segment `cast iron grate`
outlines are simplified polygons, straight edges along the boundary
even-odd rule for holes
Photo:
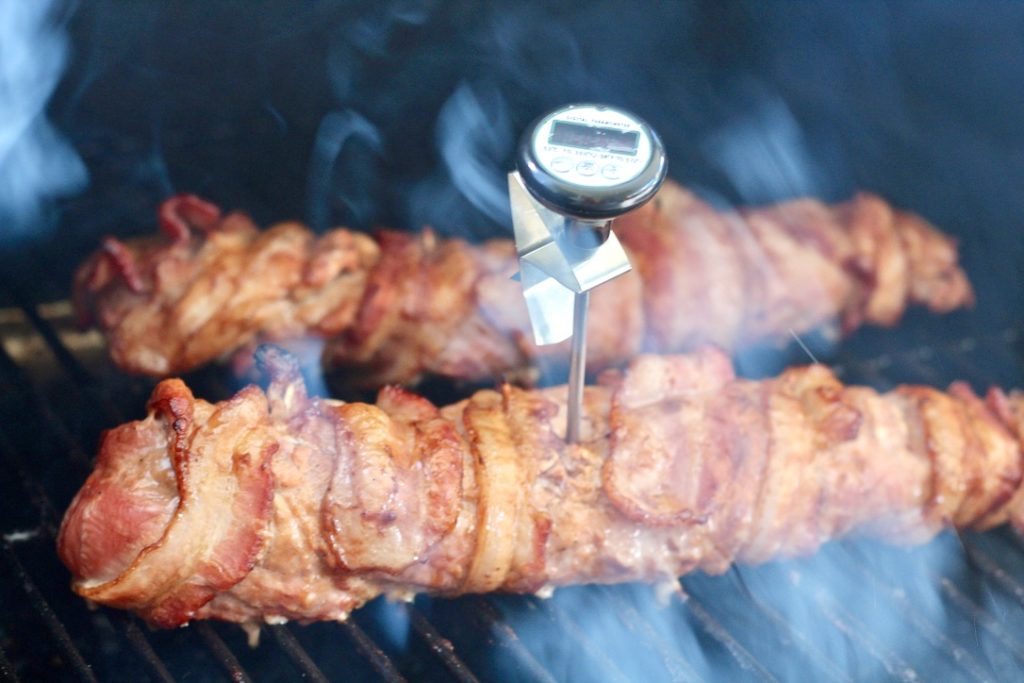
[[[922,548],[904,549],[853,541],[831,544],[813,558],[733,570],[721,577],[688,576],[670,591],[643,586],[567,588],[548,601],[518,596],[473,596],[449,601],[420,596],[413,604],[372,603],[343,624],[288,625],[265,628],[259,647],[250,649],[240,628],[210,622],[171,632],[153,632],[132,615],[106,609],[91,610],[67,589],[67,575],[52,550],[60,515],[87,473],[92,450],[101,429],[137,416],[151,384],[121,375],[105,360],[96,334],[74,331],[67,302],[41,304],[26,294],[22,284],[0,280],[0,521],[0,680],[353,680],[748,680],[763,681],[805,679],[844,681],[865,679],[990,681],[1014,679],[1024,667],[1024,583],[1024,544],[1009,530],[960,538],[948,533]],[[1010,328],[984,334],[953,336],[950,341],[915,343],[915,332],[899,332],[897,350],[879,353],[869,338],[851,346],[865,355],[840,355],[837,367],[845,380],[887,388],[902,381],[941,385],[958,376],[981,388],[996,376],[1006,385],[1024,385],[1020,329]],[[229,392],[230,380],[221,370],[208,369],[188,378],[202,396],[217,400]]]

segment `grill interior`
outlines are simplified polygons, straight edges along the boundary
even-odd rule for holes
[[[558,590],[552,599],[496,595],[443,599],[420,596],[411,605],[375,601],[343,623],[264,627],[258,647],[250,647],[240,627],[203,622],[175,631],[152,631],[133,616],[105,608],[93,610],[68,590],[68,576],[54,552],[54,535],[62,512],[85,477],[101,429],[139,416],[152,382],[121,375],[105,358],[100,337],[74,329],[67,301],[43,302],[33,296],[33,280],[7,275],[0,282],[0,492],[0,676],[10,680],[332,680],[351,677],[370,680],[796,680],[1010,680],[1024,667],[1024,573],[1024,541],[1008,529],[959,537],[947,532],[926,546],[902,549],[856,539],[831,544],[813,557],[733,570],[722,576],[687,575],[674,590],[649,586],[585,586]],[[865,330],[831,358],[842,379],[886,389],[902,381],[941,385],[964,378],[980,389],[991,383],[1024,387],[1022,329],[985,327],[981,310],[942,318],[913,314],[898,331]],[[783,352],[751,352],[739,358],[740,372],[764,375],[808,352],[796,345]],[[220,400],[231,393],[231,378],[224,369],[208,368],[187,378],[201,396]],[[14,273],[44,272],[24,263]]]
[[[126,376],[109,365],[100,335],[75,330],[67,300],[71,268],[108,232],[122,237],[152,230],[153,206],[172,191],[197,192],[252,212],[258,222],[299,216],[314,224],[434,226],[475,240],[502,233],[503,224],[440,148],[447,114],[475,114],[455,127],[472,158],[501,181],[519,130],[537,113],[569,99],[609,101],[641,112],[663,134],[676,179],[724,202],[759,203],[805,193],[838,200],[863,187],[924,215],[961,238],[963,260],[979,294],[976,310],[943,317],[912,313],[894,330],[863,330],[837,348],[812,337],[786,348],[750,350],[737,359],[740,374],[763,377],[812,353],[833,365],[844,381],[886,389],[900,383],[1024,386],[1022,182],[1019,77],[1024,65],[1018,33],[1024,11],[1007,6],[841,4],[663,3],[662,14],[611,0],[560,4],[444,2],[310,3],[264,2],[260,13],[232,1],[174,4],[96,0],[64,18],[74,51],[48,112],[86,164],[90,185],[42,221],[59,227],[5,242],[6,217],[0,213],[0,680],[489,680],[512,681],[1018,680],[1024,662],[1024,542],[1010,529],[960,536],[948,533],[916,549],[855,540],[830,544],[814,557],[734,569],[722,576],[687,575],[675,586],[568,587],[547,600],[526,596],[418,597],[412,604],[371,603],[344,624],[266,626],[255,649],[238,626],[204,622],[174,631],[152,631],[129,613],[89,607],[71,592],[53,545],[59,518],[87,475],[101,430],[140,416],[153,382]],[[223,368],[210,367],[185,378],[198,395],[213,401],[229,396],[235,381]],[[360,117],[371,123],[384,147],[350,125]],[[453,399],[451,387],[430,387],[431,399]]]

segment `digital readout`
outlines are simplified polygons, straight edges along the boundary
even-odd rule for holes
[[[637,151],[639,138],[639,131],[624,131],[608,128],[588,126],[556,120],[553,125],[549,139],[549,144],[553,144],[597,151],[603,151],[626,155],[635,155]]]

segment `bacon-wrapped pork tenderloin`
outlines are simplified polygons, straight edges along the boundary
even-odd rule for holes
[[[274,349],[261,352],[274,378],[266,392],[252,386],[218,405],[196,399],[180,380],[165,380],[154,390],[147,419],[117,427],[105,434],[95,470],[70,506],[59,534],[59,554],[74,576],[73,590],[95,602],[134,610],[157,626],[175,626],[200,617],[243,622],[340,619],[375,595],[407,596],[419,591],[448,595],[489,591],[531,592],[566,584],[671,579],[690,571],[723,572],[733,562],[751,563],[812,552],[830,539],[858,533],[900,543],[922,542],[945,527],[981,529],[1024,518],[1021,436],[1024,394],[991,391],[983,401],[962,383],[947,391],[905,385],[883,395],[869,388],[844,386],[823,365],[789,370],[773,380],[737,380],[724,353],[705,350],[688,357],[639,356],[623,374],[610,374],[586,392],[582,443],[566,445],[564,388],[534,391],[505,386],[440,409],[403,389],[385,388],[374,405],[308,398],[294,362]]]
[[[297,223],[282,223],[262,232],[242,213],[221,216],[218,208],[190,195],[169,199],[160,210],[165,235],[123,243],[111,238],[78,271],[74,286],[76,307],[83,321],[94,321],[107,336],[114,361],[128,371],[159,376],[183,372],[248,345],[313,337],[328,340],[326,359],[331,364],[359,367],[358,377],[367,384],[409,383],[425,372],[469,380],[490,379],[525,369],[541,354],[564,354],[564,348],[534,346],[519,284],[509,278],[517,269],[513,242],[497,239],[474,247],[461,240],[440,240],[429,229],[417,235],[384,231],[375,238],[338,228],[318,237]],[[942,313],[972,302],[972,291],[958,263],[955,243],[913,214],[896,211],[879,198],[865,194],[831,208],[808,198],[759,209],[720,213],[677,185],[667,182],[653,202],[617,222],[617,232],[636,270],[594,291],[589,332],[590,369],[615,366],[642,352],[676,352],[709,343],[728,349],[779,339],[838,322],[847,331],[865,323],[894,325],[908,304],[920,304]]]

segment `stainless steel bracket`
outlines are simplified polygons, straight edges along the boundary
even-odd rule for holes
[[[515,242],[520,266],[518,276],[522,284],[535,343],[545,345],[558,343],[572,336],[576,295],[584,293],[629,271],[631,267],[628,257],[614,233],[608,229],[608,221],[587,222],[565,217],[546,208],[536,201],[526,189],[518,172],[511,172],[508,179]],[[579,246],[572,239],[572,231],[604,231],[608,236],[595,247]]]

